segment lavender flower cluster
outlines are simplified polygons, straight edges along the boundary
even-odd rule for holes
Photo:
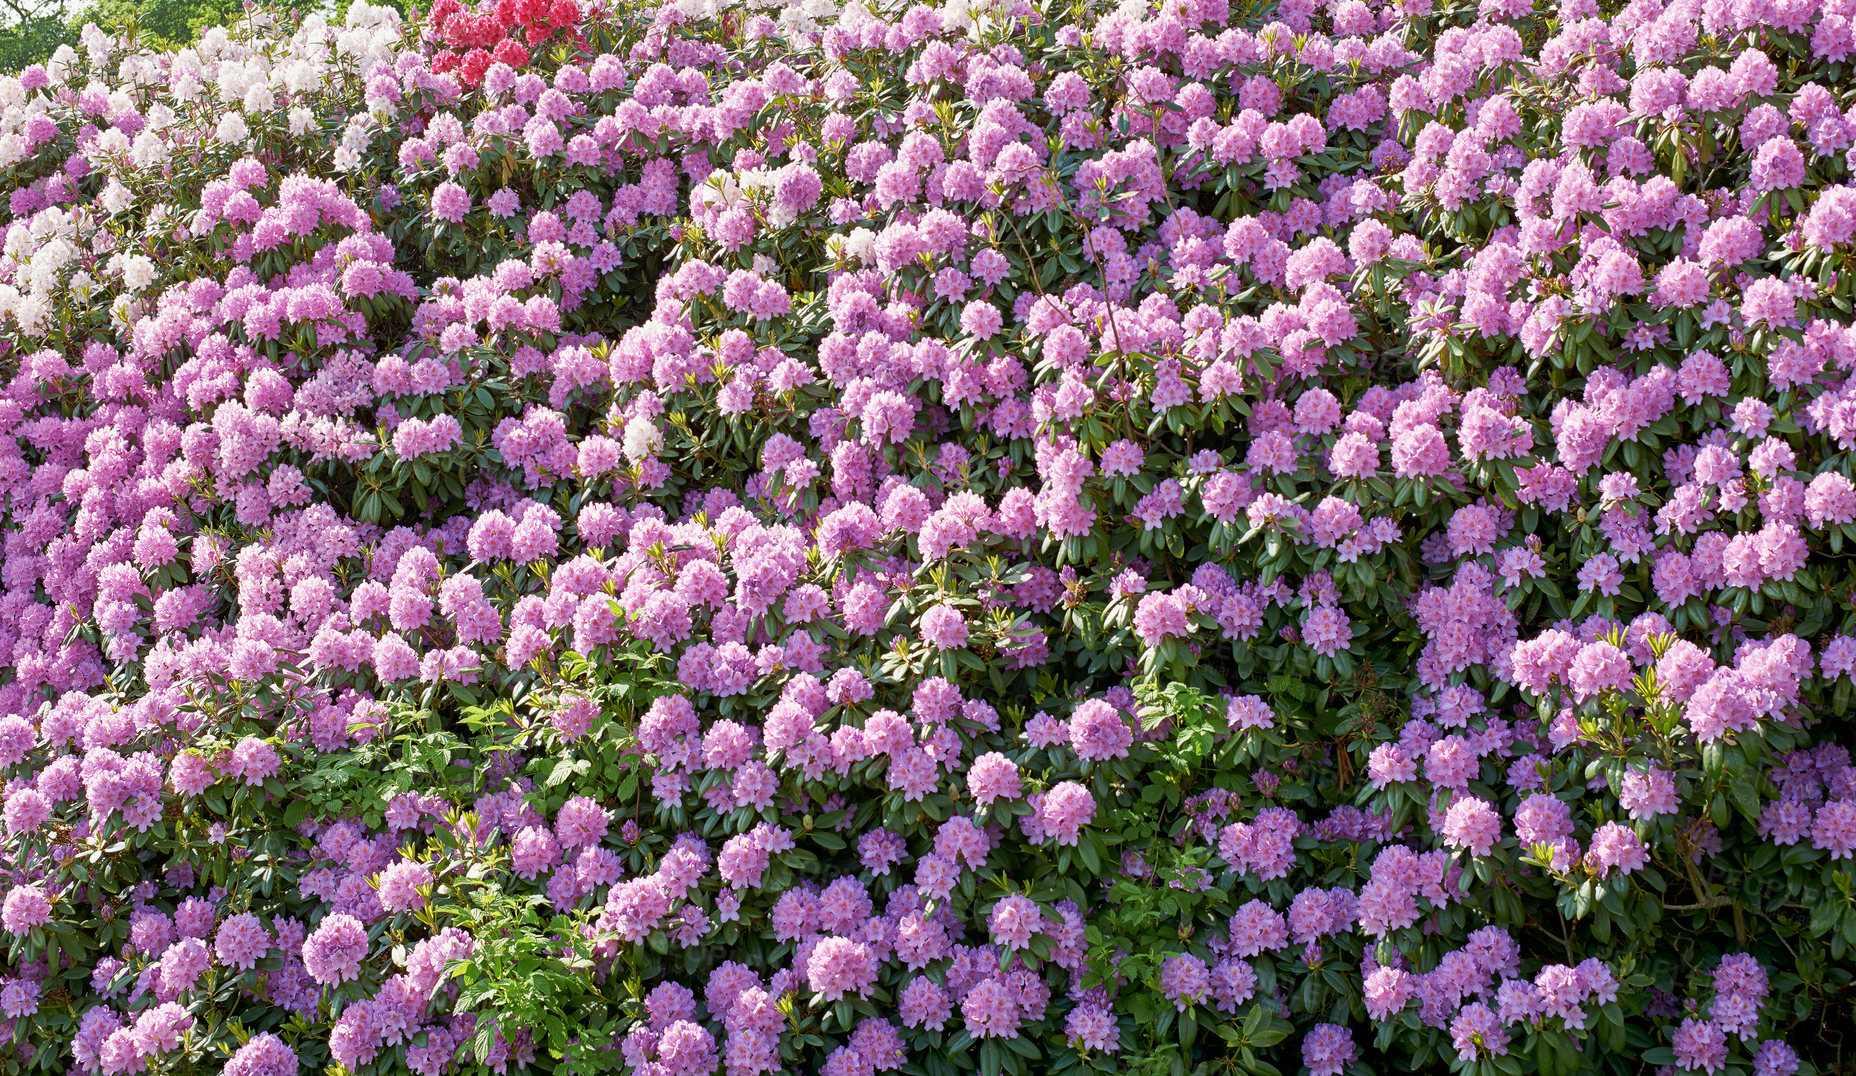
[[[0,1056],[15,1073],[638,1073],[642,1076],[1419,1071],[1807,1074],[1836,1068],[1856,945],[1856,684],[1856,94],[1856,0],[1104,0],[438,2],[416,21],[356,1],[339,22],[256,11],[171,53],[103,30],[0,83],[0,814]]]

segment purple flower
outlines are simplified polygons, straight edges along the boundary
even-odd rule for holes
[[[227,1060],[224,1071],[230,1076],[294,1076],[298,1071],[298,1056],[274,1034],[262,1032],[249,1039]]]
[[[938,650],[953,650],[965,647],[969,634],[968,626],[960,611],[948,605],[937,605],[926,611],[922,616],[920,627],[921,638],[926,645]]]
[[[470,199],[468,193],[460,186],[455,183],[447,181],[441,183],[435,188],[431,197],[431,210],[434,217],[445,222],[455,224],[462,222],[470,207]]]
[[[1501,837],[1501,816],[1490,803],[1478,797],[1466,796],[1452,803],[1445,814],[1442,831],[1447,845],[1479,857],[1489,855]]]
[[[1615,822],[1606,822],[1593,833],[1586,859],[1594,874],[1603,877],[1615,870],[1620,874],[1629,874],[1647,865],[1650,859],[1649,853],[1635,832]]]
[[[1810,832],[1813,847],[1828,852],[1832,860],[1856,858],[1856,799],[1839,799],[1824,804],[1817,812],[1812,822]],[[11,903],[10,896],[7,905],[10,913]]]
[[[1069,737],[1071,745],[1080,758],[1099,761],[1126,757],[1133,740],[1133,733],[1124,717],[1112,704],[1102,700],[1088,700],[1077,707],[1069,721]]]
[[[1087,788],[1076,782],[1061,782],[1048,792],[1031,796],[1033,814],[1023,817],[1020,822],[1034,840],[1053,840],[1060,846],[1075,846],[1082,830],[1094,817],[1096,803]]]
[[[970,991],[961,1003],[961,1009],[969,1031],[977,1038],[1017,1038],[1021,1015],[1015,991],[999,980],[989,978],[982,981]]]
[[[50,921],[52,906],[44,890],[40,887],[20,885],[9,890],[0,906],[0,923],[10,934],[23,935]]]
[[[1356,1052],[1351,1031],[1343,1026],[1330,1023],[1319,1023],[1305,1036],[1302,1049],[1303,1060],[1313,1076],[1339,1076],[1354,1059]]]
[[[1183,1011],[1206,1000],[1212,985],[1210,970],[1202,960],[1189,954],[1181,954],[1167,958],[1162,962],[1160,970],[1160,984],[1163,995],[1175,1003],[1178,1010]]]
[[[824,1000],[835,1001],[851,993],[866,996],[876,981],[877,961],[867,946],[862,943],[840,937],[827,937],[814,946],[805,966],[808,986]]]
[[[1018,768],[1010,759],[996,752],[989,752],[975,760],[967,773],[967,787],[974,800],[983,807],[1000,800],[1016,800],[1022,793]]]
[[[362,959],[366,956],[369,945],[365,927],[358,919],[346,914],[335,914],[327,917],[302,944],[302,958],[307,972],[316,982],[332,985],[351,980],[358,976]]]
[[[1673,1037],[1672,1044],[1678,1065],[1685,1069],[1713,1073],[1722,1069],[1727,1061],[1726,1034],[1712,1022],[1689,1018],[1683,1020]]]

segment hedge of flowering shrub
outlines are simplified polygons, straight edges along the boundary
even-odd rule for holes
[[[789,6],[441,0],[409,20],[357,1],[339,24],[256,15],[172,54],[101,32],[0,84],[0,772],[4,772],[0,1057],[7,1073],[637,1073],[654,1076],[1463,1072],[1811,1074],[1846,1065],[1856,950],[1856,782],[1849,715],[1856,656],[1856,105],[1852,0],[1423,0],[794,2]]]

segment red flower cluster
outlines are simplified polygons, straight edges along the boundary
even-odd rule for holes
[[[447,47],[433,56],[432,67],[435,74],[454,71],[467,86],[479,85],[490,66],[498,61],[518,69],[530,63],[530,48],[545,41],[564,28],[573,26],[580,20],[580,9],[575,0],[499,0],[488,9],[473,11],[458,0],[437,0],[430,12],[426,24]]]

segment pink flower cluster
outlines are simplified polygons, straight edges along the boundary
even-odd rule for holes
[[[1856,42],[1850,3],[1332,1],[774,6],[446,0],[423,27],[361,2],[340,18],[249,19],[169,53],[96,30],[0,84],[0,718],[0,1057],[19,1069],[123,1076],[220,1061],[229,1073],[568,1070],[581,1058],[660,1076],[881,1073],[968,1056],[986,1072],[1224,1056],[1229,1028],[1279,1070],[1585,1060],[1788,1076],[1826,1053],[1839,981],[1780,970],[1839,966],[1856,925],[1845,904],[1856,856],[1856,772],[1842,728],[1856,663],[1844,544],[1856,542],[1856,276],[1856,114],[1842,85]],[[619,1023],[562,1038],[485,982],[513,950],[564,998],[580,987]],[[1700,998],[1661,993],[1725,952]]]

